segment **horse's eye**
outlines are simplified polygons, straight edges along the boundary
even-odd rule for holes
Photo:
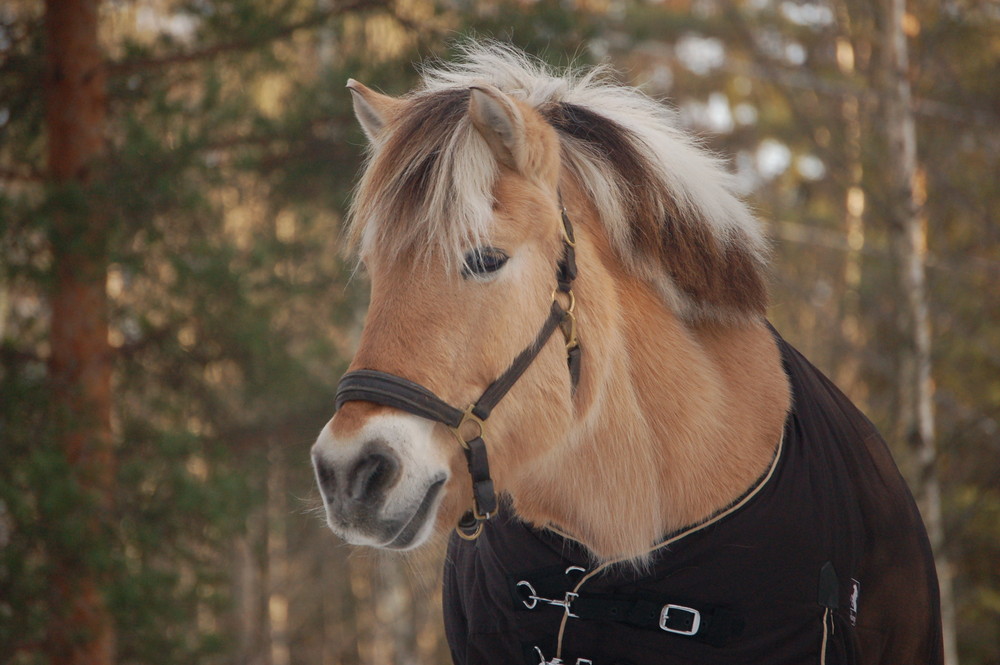
[[[463,276],[468,277],[477,276],[482,277],[498,271],[507,262],[509,257],[501,250],[491,247],[478,248],[467,253],[465,257],[465,263],[463,269]]]

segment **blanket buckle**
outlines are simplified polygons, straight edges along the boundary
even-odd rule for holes
[[[516,587],[526,589],[528,593],[527,600],[522,598],[522,602],[527,609],[534,609],[540,601],[547,604],[563,608],[567,617],[574,618],[580,618],[571,611],[571,603],[580,595],[569,591],[565,592],[563,599],[551,599],[539,596],[531,583],[526,580],[517,581]]]
[[[701,613],[694,608],[673,604],[668,604],[663,606],[660,613],[659,626],[664,631],[676,634],[689,636],[696,635],[701,625]]]
[[[538,665],[568,665],[568,663],[564,663],[559,657],[555,657],[551,660],[547,660],[540,648],[534,645],[534,649],[540,659]],[[591,659],[581,658],[576,659],[576,665],[593,665]]]

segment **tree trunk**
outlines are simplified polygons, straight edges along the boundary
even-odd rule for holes
[[[267,480],[267,519],[268,627],[269,665],[289,665],[291,661],[289,634],[289,558],[287,534],[287,524],[289,513],[286,496],[287,492],[285,458],[279,446],[272,441],[269,445]]]
[[[260,573],[257,559],[254,555],[254,535],[248,520],[247,534],[237,536],[233,548],[233,605],[232,628],[235,638],[236,652],[232,660],[232,665],[254,665],[262,661],[258,656],[261,628],[261,599],[262,595]]]
[[[383,558],[379,567],[380,587],[376,599],[376,615],[380,625],[385,632],[386,646],[391,645],[391,650],[381,662],[391,662],[397,665],[413,665],[417,662],[416,643],[416,628],[412,590],[405,569],[406,564],[400,555],[391,555]]]
[[[359,622],[362,610],[352,588],[353,576],[352,551],[350,547],[338,542],[335,546],[325,545],[319,560],[322,596],[323,638],[322,642],[323,655],[321,661],[321,665],[360,665],[359,644],[361,633]],[[332,533],[324,534],[327,543],[335,537]]]
[[[353,641],[353,645],[348,645],[350,650],[344,657],[347,662],[355,662],[361,665],[378,665],[387,661],[377,659],[376,647],[379,639],[385,639],[378,631],[378,624],[374,610],[375,602],[375,585],[377,572],[371,553],[363,552],[349,558],[350,569],[349,569],[351,593],[355,604],[355,621],[353,634],[344,638]]]
[[[934,388],[931,372],[931,329],[926,282],[927,233],[922,204],[923,193],[918,178],[916,131],[909,79],[908,51],[904,23],[907,19],[904,0],[883,0],[885,91],[884,97],[886,132],[889,142],[889,153],[886,163],[890,177],[889,208],[889,226],[893,249],[898,266],[900,354],[898,379],[899,407],[898,433],[906,443],[910,459],[903,461],[909,472],[935,554],[940,582],[946,665],[958,665],[951,570],[945,549],[940,484],[936,470],[937,454],[933,406]]]
[[[847,246],[844,256],[842,279],[843,294],[840,300],[839,326],[844,349],[836,366],[835,381],[864,410],[867,394],[866,386],[861,376],[861,350],[865,345],[865,336],[861,318],[860,295],[862,280],[862,254],[865,242],[865,227],[864,223],[865,197],[863,182],[861,99],[855,94],[846,91],[840,101],[840,115],[844,136],[842,157],[845,176],[843,228]],[[860,37],[860,31],[855,29],[847,0],[836,0],[833,4],[839,28],[835,41],[836,62],[844,79],[852,83],[857,79],[856,51],[851,36]]]
[[[75,482],[93,509],[85,527],[90,538],[100,539],[105,516],[111,508],[115,473],[111,429],[111,358],[108,343],[106,283],[108,222],[89,210],[80,193],[93,176],[95,162],[103,155],[106,109],[104,64],[98,39],[98,0],[46,0],[45,28],[47,68],[45,82],[49,177],[55,203],[51,234],[54,274],[51,294],[50,371],[54,423],[63,450],[72,469]],[[52,662],[62,665],[109,665],[115,658],[115,629],[103,596],[101,575],[81,552],[52,552],[54,608],[47,648]]]

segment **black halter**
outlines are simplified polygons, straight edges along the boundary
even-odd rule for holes
[[[423,386],[390,373],[365,369],[349,372],[342,377],[338,385],[335,406],[338,411],[344,403],[351,401],[368,401],[398,409],[448,426],[464,448],[473,488],[473,508],[462,516],[457,528],[458,534],[470,540],[479,536],[484,521],[497,510],[497,501],[490,475],[484,436],[485,423],[494,408],[513,386],[541,351],[554,331],[561,327],[565,336],[571,382],[574,390],[579,380],[581,351],[576,335],[575,304],[572,283],[576,276],[575,239],[571,223],[563,206],[561,213],[563,228],[563,254],[557,266],[557,288],[554,292],[550,312],[535,340],[516,357],[506,371],[490,384],[477,401],[463,411],[445,402]],[[559,293],[569,300],[566,308],[559,303]]]

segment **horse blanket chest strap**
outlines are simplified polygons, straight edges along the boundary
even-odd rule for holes
[[[574,571],[584,572],[581,567],[572,566],[564,572],[550,568],[519,575],[520,579],[508,578],[517,609],[535,610],[547,605],[561,607],[570,618],[586,621],[614,622],[637,628],[664,632],[685,637],[717,647],[726,645],[742,633],[745,623],[738,613],[725,605],[705,603],[671,596],[655,595],[647,593],[619,594],[571,592],[576,580],[568,574]]]
[[[338,385],[335,402],[336,410],[348,401],[368,401],[399,409],[445,425],[450,428],[463,448],[472,482],[473,506],[460,520],[457,531],[463,538],[474,539],[481,533],[483,522],[497,511],[497,501],[490,473],[484,435],[485,423],[494,409],[536,358],[556,329],[562,328],[566,341],[567,362],[573,390],[579,381],[581,350],[576,334],[575,301],[572,285],[577,273],[574,232],[564,206],[561,210],[563,245],[563,254],[557,266],[557,286],[554,292],[549,314],[532,343],[513,360],[508,369],[489,385],[476,402],[468,406],[464,411],[449,404],[423,386],[394,374],[366,369],[349,372],[342,377]],[[556,294],[562,294],[569,302],[564,308]]]

